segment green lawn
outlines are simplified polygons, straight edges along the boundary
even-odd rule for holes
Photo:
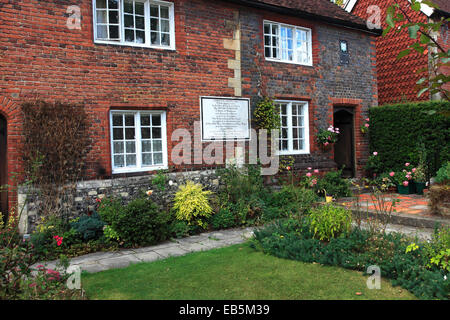
[[[199,252],[180,257],[171,258],[150,263],[135,264],[123,269],[117,269],[91,274],[83,273],[82,285],[90,299],[206,299],[269,299],[273,300],[302,299],[416,299],[413,295],[401,288],[391,286],[389,281],[383,280],[380,290],[369,290],[366,285],[367,278],[358,272],[345,269],[276,258],[252,249],[246,244],[203,252]],[[356,295],[359,291],[363,295]]]

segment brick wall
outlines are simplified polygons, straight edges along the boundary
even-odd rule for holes
[[[88,178],[98,178],[100,169],[104,169],[107,177],[111,175],[109,113],[110,109],[155,109],[167,111],[167,126],[169,165],[172,165],[170,155],[174,144],[170,140],[171,132],[178,128],[186,128],[193,133],[193,121],[200,121],[199,96],[233,96],[239,93],[239,88],[230,84],[230,79],[241,77],[242,96],[251,98],[253,104],[260,94],[278,98],[310,101],[311,155],[295,157],[300,169],[309,165],[325,168],[333,167],[333,152],[321,150],[315,143],[314,131],[332,123],[332,106],[336,104],[350,105],[356,112],[357,156],[363,162],[367,154],[367,140],[358,134],[358,121],[367,114],[369,106],[377,104],[374,58],[374,39],[362,32],[243,7],[220,1],[192,0],[175,0],[176,51],[172,51],[124,46],[93,44],[92,0],[76,1],[82,10],[81,30],[71,30],[66,27],[68,6],[75,4],[70,1],[30,0],[0,0],[0,13],[3,21],[0,27],[0,111],[8,120],[8,171],[20,171],[20,103],[37,99],[81,103],[85,105],[91,121],[92,149],[87,162]],[[314,67],[264,61],[262,19],[267,19],[312,28]],[[224,47],[224,39],[236,39],[236,27],[229,21],[238,23],[241,51],[241,73],[229,65],[229,60],[237,60],[236,51]],[[350,64],[340,66],[338,52],[339,38],[349,42]],[[206,165],[191,165],[180,169],[198,169],[210,167]]]

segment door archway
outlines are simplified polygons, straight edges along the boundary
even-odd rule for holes
[[[343,168],[343,177],[355,177],[355,159],[354,154],[355,150],[354,139],[354,116],[352,108],[340,107],[334,107],[334,127],[340,128],[340,133],[338,141],[334,144],[334,159],[339,169]]]
[[[7,121],[5,117],[0,114],[0,186],[4,186],[8,183],[7,160]],[[0,212],[2,212],[4,220],[6,218],[8,211],[8,194],[7,190],[1,189],[0,192]]]

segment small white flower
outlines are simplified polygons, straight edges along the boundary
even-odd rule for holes
[[[444,276],[444,280],[447,280],[447,276],[445,274]]]
[[[170,187],[171,186],[173,185],[173,181],[171,179],[169,182]]]

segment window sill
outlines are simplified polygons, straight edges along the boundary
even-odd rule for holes
[[[117,46],[130,47],[143,48],[154,49],[172,51],[176,51],[176,50],[175,46],[168,47],[166,46],[155,46],[144,44],[140,44],[121,42],[108,41],[98,40],[94,40],[94,44],[114,45]]]
[[[132,168],[114,169],[112,170],[112,174],[116,174],[131,173],[149,172],[157,170],[164,170],[168,169],[168,166],[166,165],[161,165],[159,166],[154,166],[142,168]]]
[[[276,155],[281,156],[300,155],[309,155],[310,153],[309,149],[304,151],[281,151],[283,152],[278,151],[277,150]]]
[[[307,64],[296,62],[290,61],[280,60],[269,58],[265,58],[265,60],[271,62],[275,62],[289,64],[303,66],[309,67],[313,67],[313,64]]]

